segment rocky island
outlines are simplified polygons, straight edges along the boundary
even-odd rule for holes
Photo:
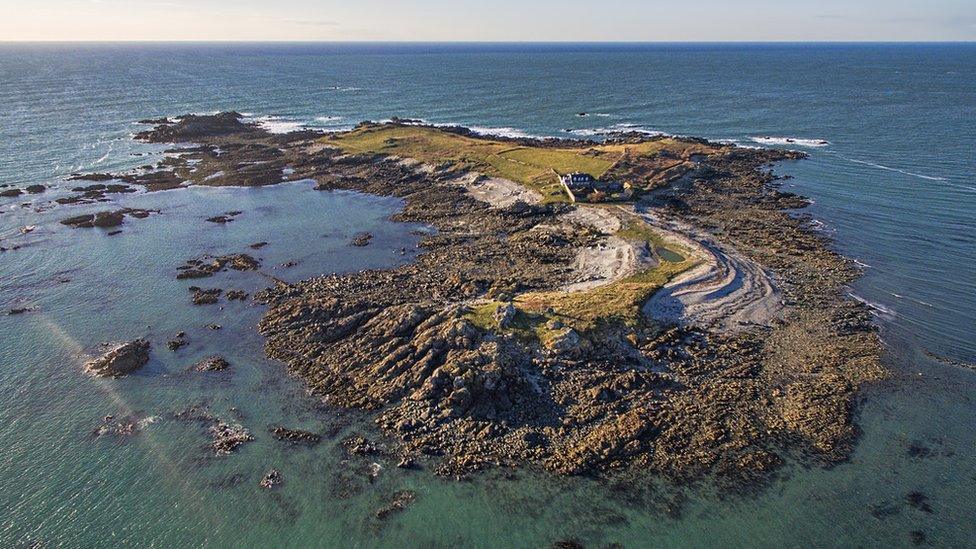
[[[323,191],[342,189],[402,198],[404,206],[396,219],[427,224],[436,230],[421,240],[422,253],[413,263],[390,269],[318,277],[291,284],[279,282],[254,297],[268,307],[259,329],[266,337],[266,350],[328,405],[371,413],[376,433],[403,462],[429,462],[442,474],[459,477],[486,467],[538,466],[559,474],[602,474],[616,470],[648,470],[679,481],[712,475],[736,484],[764,478],[789,456],[820,464],[846,459],[856,438],[855,398],[861,386],[886,375],[879,361],[881,347],[866,306],[847,297],[845,287],[860,273],[795,211],[808,203],[801,197],[781,191],[769,164],[804,157],[792,151],[743,148],[696,139],[619,133],[604,141],[489,138],[459,127],[435,127],[409,120],[361,124],[349,132],[272,134],[232,113],[144,121],[154,126],[136,137],[144,141],[183,145],[158,165],[131,173],[94,175],[156,190],[192,185],[265,185],[307,180]],[[626,192],[615,198],[591,195],[584,203],[560,183],[560,175],[577,172],[624,184]],[[209,276],[242,255],[188,263],[179,273]]]

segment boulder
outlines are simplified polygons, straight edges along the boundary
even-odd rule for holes
[[[495,319],[497,322],[500,329],[505,329],[509,327],[516,316],[517,310],[512,303],[508,303],[497,308],[495,314]]]
[[[121,377],[139,369],[147,363],[149,359],[150,343],[144,339],[139,339],[116,346],[101,356],[85,364],[86,371],[99,377]]]
[[[583,345],[583,340],[579,334],[571,328],[565,328],[546,340],[544,345],[552,354],[561,355],[574,354],[580,352]]]

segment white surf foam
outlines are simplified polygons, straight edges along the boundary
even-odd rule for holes
[[[607,127],[589,128],[571,129],[566,131],[575,135],[586,136],[599,136],[630,132],[637,133],[649,136],[668,136],[668,133],[637,124],[631,123],[620,123]]]
[[[891,317],[897,316],[896,312],[882,304],[869,301],[857,295],[852,292],[848,292],[848,295],[857,301],[865,305],[876,314]]]
[[[820,139],[811,139],[791,137],[761,136],[750,137],[752,141],[765,145],[788,146],[797,146],[813,148],[819,148],[826,147],[830,145],[828,141]]]
[[[281,117],[273,116],[259,116],[252,119],[255,122],[262,128],[270,133],[279,134],[284,134],[300,130],[305,128],[305,124],[299,121],[285,119]]]
[[[509,127],[496,127],[470,126],[469,129],[474,133],[478,135],[489,136],[494,136],[512,138],[528,138],[537,137],[530,134],[521,129]]]

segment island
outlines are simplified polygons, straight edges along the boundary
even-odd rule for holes
[[[881,346],[868,309],[844,290],[860,273],[799,211],[808,201],[781,189],[771,164],[805,157],[795,151],[745,148],[693,138],[618,133],[600,141],[492,137],[408,119],[361,123],[350,131],[270,133],[234,112],[145,120],[153,127],[135,136],[142,141],[180,145],[156,166],[120,174],[78,174],[76,179],[142,186],[151,191],[193,185],[266,185],[302,181],[324,191],[340,189],[402,198],[403,207],[395,219],[430,226],[415,262],[391,268],[317,277],[295,283],[277,282],[254,297],[268,307],[258,329],[266,338],[266,351],[327,405],[365,412],[376,426],[367,436],[385,440],[403,463],[427,463],[441,475],[460,478],[487,467],[537,467],[559,474],[605,475],[615,471],[648,471],[679,482],[711,476],[734,486],[765,480],[789,458],[824,465],[847,459],[856,440],[855,404],[860,388],[887,375],[880,363]]]

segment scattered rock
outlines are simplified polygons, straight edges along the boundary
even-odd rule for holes
[[[21,307],[19,308],[12,308],[7,311],[7,315],[10,316],[20,315],[35,310],[35,308],[31,307]]]
[[[13,189],[6,189],[0,192],[0,197],[16,197],[22,195],[23,191],[14,187]]]
[[[213,331],[219,330],[223,329],[221,328],[223,327],[217,324],[209,324],[205,326],[206,328]]]
[[[268,245],[268,242],[263,241],[261,242],[254,243],[249,246],[252,249],[256,249],[254,250],[260,249]]]
[[[120,377],[128,374],[144,366],[149,360],[150,343],[144,339],[138,339],[114,347],[103,355],[89,362],[85,366],[86,371],[98,377]]]
[[[38,184],[33,184],[35,185],[30,185],[26,187],[26,191],[31,194],[38,194],[42,193],[46,191],[46,186]]]

